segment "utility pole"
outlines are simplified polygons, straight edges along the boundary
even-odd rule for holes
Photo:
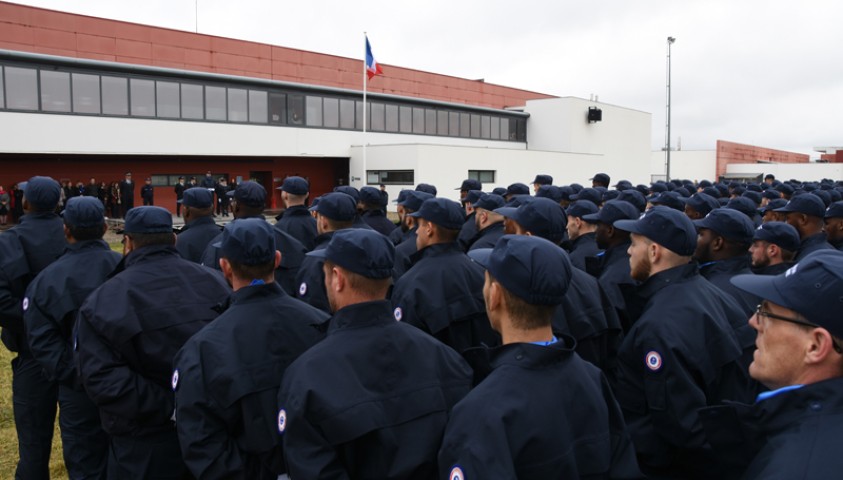
[[[671,162],[670,155],[671,157],[671,45],[676,41],[675,37],[667,37],[667,101],[666,140],[666,145],[665,149],[666,153],[666,165],[665,172],[667,181],[671,181],[671,174],[670,170]]]

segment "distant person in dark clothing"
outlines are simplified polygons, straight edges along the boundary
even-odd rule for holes
[[[183,197],[184,192],[186,189],[185,181],[183,176],[179,176],[178,182],[174,187],[174,191],[176,195],[176,215],[177,217],[181,216],[181,209]]]
[[[602,250],[597,246],[596,239],[597,224],[588,222],[582,219],[583,216],[597,213],[598,209],[592,202],[586,201],[575,201],[566,209],[567,221],[566,227],[568,234],[570,249],[570,261],[573,266],[583,271],[586,271],[586,258],[593,257],[599,254]]]
[[[217,197],[217,215],[224,216],[229,216],[230,199],[227,194],[230,189],[225,178],[221,176],[215,188],[215,192]]]
[[[830,244],[839,250],[843,250],[843,201],[839,201],[833,203],[828,207],[824,216],[825,227],[824,229],[826,233],[828,243]]]
[[[119,184],[119,195],[118,202],[120,205],[120,209],[121,217],[124,217],[129,210],[134,207],[134,200],[135,184],[133,181],[131,172],[127,172],[123,180]]]
[[[784,207],[776,209],[775,212],[786,214],[786,222],[796,228],[800,235],[801,246],[794,261],[798,262],[810,253],[823,249],[834,249],[834,247],[829,243],[823,230],[826,207],[820,198],[811,194],[793,195]]]
[[[151,178],[146,178],[145,184],[141,189],[141,193],[143,205],[146,206],[154,205],[154,189],[151,183]]]
[[[309,193],[309,184],[306,179],[296,176],[286,177],[279,189],[282,193],[282,198],[286,208],[277,218],[275,227],[291,235],[302,243],[310,252],[314,247],[317,234],[317,227],[316,220],[311,216],[306,204]]]
[[[388,236],[397,226],[388,219],[382,203],[383,199],[381,192],[377,188],[367,186],[360,189],[360,194],[358,208],[363,208],[363,213],[360,218],[373,229],[382,234]]]
[[[182,257],[196,263],[200,263],[202,255],[212,240],[221,233],[222,227],[216,224],[213,218],[213,194],[205,189],[198,188],[185,191],[183,199],[185,224],[179,232],[177,238],[176,247]]]
[[[758,227],[754,233],[753,242],[749,249],[751,257],[753,273],[767,275],[776,275],[784,272],[794,265],[793,259],[800,245],[798,233],[792,226],[783,222],[767,222]]]

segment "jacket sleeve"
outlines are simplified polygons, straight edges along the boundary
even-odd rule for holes
[[[467,408],[460,411],[458,405],[454,411],[445,432],[443,442],[438,455],[440,478],[445,480],[457,478],[461,480],[470,479],[516,479],[517,477],[504,426],[504,422],[499,419],[478,419]]]
[[[23,319],[22,298],[24,294],[26,277],[31,273],[24,254],[22,246],[16,235],[6,233],[0,239],[0,327],[12,330],[15,334],[24,334]]]
[[[241,479],[246,480],[245,461],[232,435],[230,435],[227,426],[236,424],[236,411],[216,405],[206,387],[197,345],[189,341],[176,356],[174,362],[174,375],[178,375],[178,381],[174,380],[176,405],[176,425],[183,458],[190,471],[196,478]]]
[[[75,341],[78,371],[86,391],[91,399],[103,413],[131,420],[143,418],[144,422],[163,424],[170,420],[174,412],[174,400],[170,389],[152,382],[132,370],[124,359],[129,352],[121,352],[119,348],[132,349],[129,345],[114,346],[95,327],[96,316],[89,305],[83,305],[77,320],[77,337]]]
[[[58,381],[69,386],[73,386],[76,375],[73,366],[73,358],[62,331],[61,322],[63,318],[55,318],[46,306],[42,304],[40,292],[35,288],[38,284],[36,279],[27,291],[27,307],[24,312],[27,341],[33,356],[41,365],[49,380]]]

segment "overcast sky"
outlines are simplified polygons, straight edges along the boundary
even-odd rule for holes
[[[559,96],[599,97],[599,101],[652,113],[652,148],[657,150],[665,145],[667,36],[676,37],[672,50],[672,145],[687,150],[713,150],[718,139],[818,155],[812,147],[843,145],[843,28],[843,2],[811,0],[798,2],[775,0],[645,0],[538,1],[526,0],[429,0],[422,2],[371,0],[347,1],[337,0],[198,0],[198,32],[350,57],[363,57],[362,31],[367,31],[376,59],[381,63],[467,78]],[[196,28],[196,0],[20,0],[16,3],[191,31]]]

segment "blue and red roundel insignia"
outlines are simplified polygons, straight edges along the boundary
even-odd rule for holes
[[[179,382],[179,370],[175,369],[172,375],[171,382],[172,390],[176,392]]]
[[[662,357],[657,351],[651,351],[646,354],[645,359],[645,363],[648,369],[654,372],[658,372],[662,368],[663,364]]]
[[[279,433],[283,434],[286,429],[287,424],[286,421],[286,413],[285,409],[280,409],[277,420]]]
[[[449,480],[465,480],[465,478],[464,474],[462,470],[459,466],[454,466],[450,472],[449,476]]]
[[[304,296],[307,292],[308,287],[307,286],[306,282],[302,282],[299,288],[299,292],[298,290],[300,296]]]
[[[395,320],[397,321],[401,321],[403,316],[403,312],[401,308],[402,307],[396,307],[393,312]]]

